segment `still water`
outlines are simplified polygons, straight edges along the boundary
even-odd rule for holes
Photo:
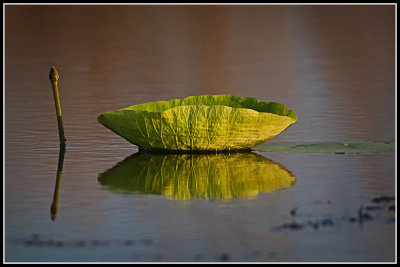
[[[205,94],[232,94],[283,103],[296,112],[300,120],[270,142],[339,141],[395,141],[395,9],[392,5],[369,6],[127,6],[40,6],[6,5],[5,10],[5,116],[4,183],[5,261],[12,261],[252,261],[395,261],[395,154],[302,154],[254,152],[242,154],[204,155],[153,155],[137,153],[137,148],[99,124],[95,118],[103,112],[145,102]],[[60,151],[53,98],[48,75],[51,66],[55,66],[60,74],[59,87],[67,146],[66,151]]]

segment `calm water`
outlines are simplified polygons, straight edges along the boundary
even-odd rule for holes
[[[395,212],[390,210],[395,201],[372,201],[379,196],[395,196],[395,153],[346,155],[324,154],[252,153],[243,158],[235,154],[204,157],[164,157],[135,155],[137,148],[97,123],[96,117],[103,112],[141,103],[204,94],[232,94],[283,103],[298,114],[299,121],[271,141],[395,141],[395,6],[61,6],[34,6],[6,5],[5,10],[5,160],[4,185],[5,261],[322,261],[395,261]],[[60,73],[60,95],[67,145],[66,153],[59,155],[57,124],[48,73],[53,64]],[[162,173],[177,186],[173,188],[158,181]],[[62,173],[56,174],[60,156],[64,156]],[[194,187],[195,194],[185,195],[185,186]],[[180,166],[175,173],[161,166]],[[261,172],[277,175],[269,180]],[[213,169],[213,175],[205,174],[204,168]],[[227,176],[236,172],[236,181]],[[51,215],[52,204],[59,208]],[[124,179],[113,186],[114,179]],[[112,180],[103,181],[104,175]]]

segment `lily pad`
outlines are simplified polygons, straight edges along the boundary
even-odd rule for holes
[[[324,153],[347,154],[374,153],[391,153],[395,152],[395,142],[298,142],[294,143],[290,142],[279,142],[277,143],[269,143],[256,146],[251,148],[256,151],[273,152],[317,153]]]
[[[182,200],[201,198],[214,199],[229,199],[238,197],[251,198],[260,193],[272,192],[290,187],[295,185],[296,177],[280,165],[260,155],[254,153],[216,154],[173,154],[140,152],[132,155],[111,169],[98,176],[98,182],[112,192],[123,193],[149,194],[164,195],[169,199]]]
[[[184,151],[225,150],[248,149],[256,145],[264,143],[280,133],[296,121],[297,117],[296,113],[288,109],[285,105],[273,102],[261,102],[255,98],[239,97],[232,95],[203,95],[201,96],[192,96],[181,99],[153,102],[131,106],[117,111],[109,111],[99,116],[98,121],[106,127],[135,145],[147,150],[165,150]]]

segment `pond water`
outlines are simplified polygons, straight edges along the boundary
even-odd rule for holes
[[[369,141],[395,141],[395,9],[394,5],[362,6],[267,6],[154,6],[82,6],[5,5],[5,18],[4,213],[5,261],[53,262],[210,261],[264,262],[347,261],[394,261],[396,240],[395,200],[396,176],[395,153],[358,154],[323,154],[255,152],[244,154],[202,155],[150,155],[138,153],[137,148],[99,124],[96,117],[103,112],[141,103],[204,94],[232,94],[283,103],[296,112],[300,120],[270,142]],[[60,151],[54,103],[48,75],[51,66],[55,66],[60,75],[59,88],[67,144],[66,151]]]

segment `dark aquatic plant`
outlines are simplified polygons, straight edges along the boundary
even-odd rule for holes
[[[255,98],[241,97],[230,95],[201,95],[166,101],[160,101],[136,105],[115,111],[106,112],[98,117],[98,121],[106,127],[135,145],[148,150],[171,150],[180,151],[197,150],[201,151],[208,150],[224,150],[249,149],[254,146],[266,142],[283,131],[297,120],[297,114],[291,110],[287,109],[285,105],[273,102],[261,102]]]
[[[126,193],[151,194],[162,194],[172,199],[183,200],[200,198],[217,199],[227,199],[239,197],[250,198],[262,193],[285,189],[295,184],[296,177],[291,173],[278,164],[262,156],[253,153],[217,154],[174,154],[139,152],[129,157],[111,169],[99,175],[98,179],[100,184],[106,186],[108,190],[115,192]]]

